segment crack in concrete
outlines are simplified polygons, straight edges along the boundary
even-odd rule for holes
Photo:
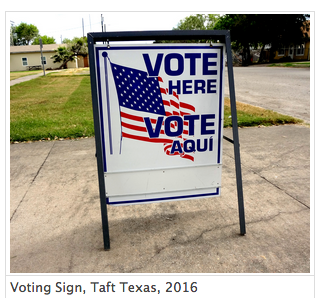
[[[175,244],[188,245],[196,241],[203,237],[204,234],[215,231],[219,229],[224,229],[232,227],[237,225],[239,223],[235,223],[224,226],[217,226],[210,229],[203,230],[197,237],[183,241],[175,241],[174,243],[170,243],[161,248],[156,250],[156,253],[145,262],[145,264],[139,267],[136,267],[126,272],[128,273],[132,273],[146,267],[148,264],[152,262],[154,258],[158,256],[160,253],[168,248],[177,245]],[[279,211],[278,213],[273,215],[266,218],[261,218],[261,219],[248,222],[245,223],[248,224],[257,224],[257,223],[270,221],[283,214],[293,214],[302,212],[308,210],[306,209],[296,210],[298,211],[288,212],[283,212]],[[224,238],[227,239],[232,239],[232,235],[229,236]],[[237,236],[241,236],[240,237],[244,236],[237,233]]]
[[[183,241],[175,241],[174,243],[170,243],[163,247],[159,249],[157,249],[156,253],[150,258],[146,261],[145,265],[138,267],[132,269],[128,271],[128,273],[132,273],[137,270],[139,270],[147,266],[148,263],[152,262],[153,259],[163,251],[168,248],[173,246],[177,244],[187,245],[198,240],[199,239],[206,233],[214,231],[220,228],[220,226],[216,226],[218,227],[214,227],[211,229],[203,230],[197,237]],[[235,223],[225,226],[222,226],[222,228],[225,228],[238,225]]]
[[[43,167],[50,154],[52,150],[55,145],[55,141],[53,144],[53,145],[50,150],[45,159],[39,168],[37,172],[34,177],[25,193],[22,198],[18,205],[14,211],[10,219],[10,223],[16,213],[19,207],[23,201],[27,194],[29,190],[33,184],[37,177],[39,173]]]
[[[259,173],[254,170],[251,168],[247,166],[242,163],[241,162],[241,166],[243,165],[244,167],[248,169],[261,178],[269,183],[273,186],[282,191],[287,195],[298,202],[303,205],[307,208],[310,209],[310,206],[309,206],[297,199],[292,195],[285,190],[280,187],[276,184],[266,178]],[[222,153],[224,154],[230,158],[234,160],[234,157],[228,154]]]
[[[263,218],[256,220],[248,222],[246,223],[249,224],[255,224],[257,223],[270,221],[283,214],[295,214],[300,213],[304,211],[307,211],[307,209],[302,209],[300,210],[288,212],[279,211],[278,213],[273,215],[266,218]]]

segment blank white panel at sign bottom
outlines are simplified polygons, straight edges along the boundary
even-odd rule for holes
[[[105,174],[106,190],[106,194],[109,204],[122,204],[141,199],[150,201],[159,197],[165,201],[169,198],[175,200],[191,197],[196,198],[208,196],[215,196],[219,195],[219,189],[221,185],[221,165],[208,165],[195,167],[152,170],[129,172],[114,172]]]

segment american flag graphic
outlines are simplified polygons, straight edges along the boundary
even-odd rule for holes
[[[164,129],[164,121],[166,117],[174,115],[179,116],[189,115],[195,111],[195,106],[182,102],[176,92],[170,95],[167,88],[165,88],[163,79],[160,77],[148,77],[147,72],[140,70],[123,66],[110,62],[116,88],[120,108],[121,124],[121,129],[122,137],[146,142],[157,143],[162,143],[164,152],[169,156],[173,156],[177,155],[184,158],[194,161],[193,153],[183,153],[175,152],[171,155],[171,148],[174,140],[179,140],[181,147],[188,136],[188,121],[183,121],[183,132],[178,137],[170,137],[165,134]],[[150,138],[144,118],[148,117],[154,132],[158,122],[158,117],[164,117],[158,137]],[[177,130],[177,121],[172,121],[170,125],[171,130]]]

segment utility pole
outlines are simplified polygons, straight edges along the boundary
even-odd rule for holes
[[[62,35],[60,36],[61,40],[61,45],[62,43]]]
[[[101,13],[101,28],[103,33],[103,23],[104,19]],[[103,43],[104,45],[104,40]]]
[[[83,37],[85,37],[84,32],[84,19],[82,17],[82,21],[83,33]]]
[[[45,75],[45,69],[43,57],[43,53],[42,49],[43,47],[42,40],[43,39],[39,38],[40,47],[41,53],[41,62],[43,69],[44,77]]]
[[[14,21],[10,21],[11,24],[10,29],[10,46],[13,46],[14,45],[13,38],[14,40],[13,35],[13,29],[15,22]]]

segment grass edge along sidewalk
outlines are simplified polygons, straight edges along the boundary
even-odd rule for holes
[[[73,139],[94,136],[94,130],[90,84],[90,77],[78,75],[64,76],[44,76],[10,87],[10,143],[45,140],[61,139]],[[238,127],[257,126],[261,125],[265,126],[285,124],[296,124],[303,123],[303,121],[290,116],[283,115],[276,112],[253,106],[239,102],[237,102]],[[224,127],[230,127],[231,123],[230,100],[225,97],[224,118]]]

